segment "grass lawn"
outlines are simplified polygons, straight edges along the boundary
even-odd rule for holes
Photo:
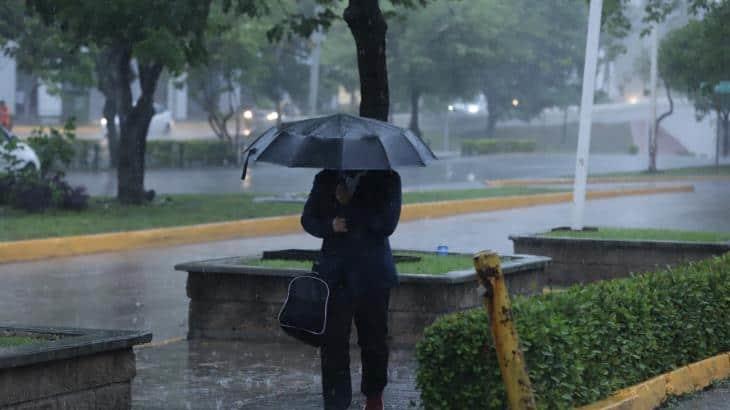
[[[712,166],[689,167],[664,170],[660,170],[655,173],[649,173],[645,171],[635,172],[625,172],[601,174],[591,174],[590,177],[625,177],[629,178],[634,177],[653,177],[676,176],[682,177],[685,176],[692,176],[719,175],[730,176],[730,165],[721,165],[719,168]]]
[[[89,209],[81,212],[67,211],[48,211],[44,213],[30,213],[0,207],[0,241],[7,241],[134,230],[163,227],[169,227],[263,217],[300,214],[303,204],[291,203],[255,203],[251,194],[227,194],[225,195],[162,195],[152,203],[142,206],[123,206],[108,198],[92,198]],[[529,195],[557,191],[544,188],[512,187],[445,191],[412,192],[404,193],[404,203],[408,203],[518,195]]]
[[[413,255],[422,258],[417,262],[401,262],[396,265],[398,272],[403,273],[425,274],[436,275],[442,274],[453,271],[464,270],[473,268],[473,262],[470,255],[450,255],[440,256],[436,254],[414,253],[397,253],[404,255]],[[312,261],[303,261],[281,260],[273,259],[269,260],[253,259],[249,259],[241,262],[246,265],[277,268],[311,269],[312,265]]]
[[[702,242],[721,242],[730,241],[730,232],[704,232],[673,230],[657,229],[605,228],[599,226],[598,231],[588,232],[557,231],[544,233],[543,235],[553,237],[590,238],[594,239],[641,240],[664,240],[679,241]]]
[[[6,347],[5,348],[18,346],[31,343],[38,341],[39,340],[31,337],[15,336],[0,336],[0,348]]]

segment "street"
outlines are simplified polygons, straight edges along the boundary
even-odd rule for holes
[[[436,162],[427,168],[400,168],[404,190],[474,188],[483,187],[485,180],[512,178],[547,178],[573,175],[575,167],[575,156],[571,154],[555,153],[534,153],[530,154],[505,154],[471,157],[452,156]],[[309,192],[316,170],[287,168],[264,163],[249,166],[247,181],[243,185],[240,179],[241,170],[237,168],[177,169],[146,170],[145,189],[153,189],[159,194],[197,193],[202,194],[249,192],[257,193],[277,194]],[[641,171],[646,169],[647,160],[644,156],[597,154],[590,156],[590,172],[595,174],[613,172]],[[74,185],[85,185],[92,196],[116,196],[116,174],[112,171],[97,172],[71,172],[68,179]],[[658,169],[663,169],[711,165],[711,160],[690,156],[659,156]]]

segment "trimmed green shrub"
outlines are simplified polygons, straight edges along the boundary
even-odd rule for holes
[[[537,144],[535,140],[517,139],[468,139],[462,141],[461,152],[463,156],[482,155],[500,153],[523,152],[535,152]]]
[[[635,144],[631,144],[628,149],[628,153],[631,155],[635,155],[639,153],[639,147]]]
[[[573,287],[563,292],[517,299],[513,303],[514,316],[539,408],[562,409],[597,401],[617,390],[640,382],[683,365],[730,350],[730,255],[628,278]],[[482,308],[443,317],[427,328],[416,349],[418,362],[417,382],[425,409],[506,409],[506,399],[486,315]]]
[[[150,167],[159,167],[163,168],[180,167],[222,166],[235,164],[236,160],[236,154],[229,144],[223,141],[217,140],[155,141],[147,141],[146,162]]]

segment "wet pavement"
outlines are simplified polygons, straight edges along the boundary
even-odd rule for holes
[[[304,234],[253,238],[162,248],[64,258],[43,261],[0,265],[0,323],[87,327],[149,329],[157,341],[186,335],[188,298],[185,293],[186,273],[173,271],[172,266],[179,262],[240,255],[253,255],[269,249],[318,247],[319,241]],[[297,409],[320,408],[317,359],[315,350],[302,347],[287,348],[270,345],[212,343],[207,344],[182,342],[138,349],[139,372],[134,385],[135,408],[216,408]],[[512,252],[508,235],[543,231],[555,226],[570,224],[571,204],[546,206],[401,223],[392,239],[393,247],[430,250],[443,243],[455,251],[473,252],[484,249]],[[589,201],[586,210],[586,224],[722,231],[730,231],[730,185],[726,182],[695,183],[696,192],[667,194]],[[394,359],[392,388],[387,395],[392,408],[406,408],[416,397],[412,353],[402,352]],[[357,367],[356,355],[353,351],[353,368]]]
[[[198,409],[313,410],[322,408],[321,389],[319,370],[319,356],[317,350],[302,344],[256,344],[239,342],[201,341],[182,341],[159,347],[137,349],[137,365],[138,373],[133,385],[133,409]],[[419,401],[414,379],[416,362],[412,351],[397,350],[391,352],[389,368],[389,383],[384,396],[387,409],[400,410],[416,407]],[[363,398],[359,392],[360,374],[359,350],[352,349],[351,354],[351,370],[353,386],[353,408],[361,408]]]
[[[726,379],[705,391],[685,397],[677,399],[671,404],[667,405],[662,409],[671,410],[726,410],[730,409],[730,379]]]
[[[571,154],[553,153],[534,153],[530,154],[504,154],[474,157],[448,157],[426,168],[404,168],[400,170],[404,189],[415,190],[419,189],[466,188],[484,187],[484,180],[512,178],[547,178],[573,175],[575,167],[575,156]],[[240,180],[240,168],[230,168],[147,170],[145,178],[145,187],[161,194],[200,193],[230,193],[245,192],[279,194],[309,192],[316,170],[306,169],[291,169],[264,163],[250,166],[248,179],[244,186]],[[647,169],[647,161],[644,156],[595,154],[590,157],[590,173],[641,171]],[[85,185],[92,195],[103,196],[116,196],[116,174],[111,171],[98,172],[71,172],[68,179],[74,185]],[[689,156],[659,156],[658,169],[711,165],[711,160]]]

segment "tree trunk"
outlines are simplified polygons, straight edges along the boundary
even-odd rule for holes
[[[131,81],[132,77],[131,60],[131,50],[125,50],[117,66],[118,74],[117,95],[119,99],[118,104],[120,119],[120,137],[119,162],[117,175],[118,185],[117,198],[121,203],[130,204],[142,204],[146,198],[144,186],[146,139],[150,122],[154,114],[153,101],[154,92],[162,69],[160,64],[139,64],[138,74],[141,87],[141,94],[136,102],[132,105]]]
[[[497,107],[495,103],[490,98],[488,93],[485,89],[483,92],[486,102],[487,109],[486,126],[486,138],[495,138],[496,123],[498,118]]]
[[[496,113],[492,112],[491,112],[487,114],[487,119],[486,134],[487,138],[495,138],[496,125],[497,121],[497,117]]]
[[[103,116],[107,120],[106,129],[106,135],[109,149],[110,161],[110,165],[116,169],[118,165],[119,151],[119,129],[115,119],[119,112],[117,92],[120,86],[119,72],[117,68],[124,53],[120,47],[107,47],[97,55],[95,63],[95,69],[97,76],[97,88],[104,96],[105,100],[103,110]]]
[[[107,122],[106,125],[106,134],[108,145],[110,160],[110,164],[112,168],[116,169],[118,165],[119,149],[119,138],[117,125],[115,119],[117,115],[116,101],[112,98],[105,98],[103,110],[103,115]]]
[[[657,172],[658,139],[661,121],[662,121],[673,113],[674,105],[669,85],[666,80],[663,80],[669,103],[669,110],[661,114],[656,120],[654,128],[655,135],[652,135],[648,145],[649,157],[649,167],[648,171],[651,173]]]
[[[562,132],[560,144],[559,144],[561,147],[567,144],[568,133],[567,129],[568,123],[568,118],[569,108],[570,107],[566,106],[562,109],[563,118],[562,119]]]
[[[728,150],[729,150],[728,146],[730,143],[730,112],[725,112],[723,116],[724,143],[724,156],[728,156]]]
[[[353,35],[356,44],[361,93],[360,116],[372,118],[384,121],[388,121],[389,107],[389,94],[386,59],[386,48],[385,44],[387,25],[380,8],[378,0],[350,0],[343,16]]]
[[[414,133],[420,137],[421,135],[421,131],[419,125],[419,105],[421,93],[422,92],[418,89],[412,86],[410,95],[411,111],[410,121],[409,125],[409,129]]]

